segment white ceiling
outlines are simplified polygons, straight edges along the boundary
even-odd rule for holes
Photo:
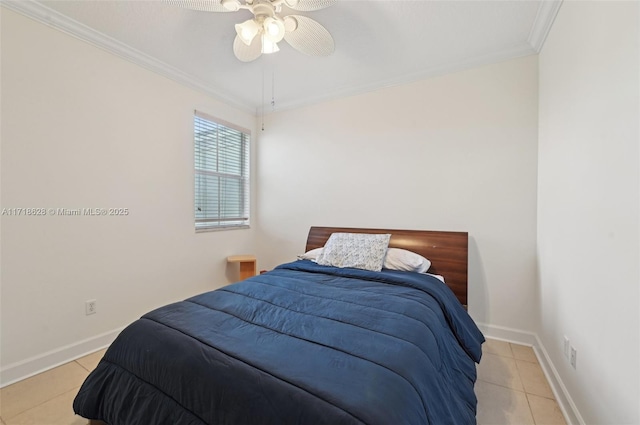
[[[89,0],[39,1],[3,1],[8,7],[68,32],[169,77],[213,95],[233,105],[254,113],[264,104],[266,113],[270,111],[273,97],[276,109],[290,108],[331,98],[359,93],[379,88],[538,52],[558,10],[561,1],[541,0],[458,1],[412,0],[338,0],[336,5],[314,12],[293,12],[311,17],[325,26],[335,39],[335,52],[327,57],[308,57],[282,42],[280,52],[263,56],[251,63],[240,62],[233,54],[234,24],[250,18],[250,12],[218,13],[200,12],[180,8],[159,0],[101,1]]]

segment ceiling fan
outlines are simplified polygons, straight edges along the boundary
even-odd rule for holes
[[[263,54],[273,53],[279,51],[278,43],[284,39],[295,49],[303,53],[314,56],[326,56],[334,52],[334,40],[326,28],[313,19],[300,15],[281,15],[283,6],[293,10],[305,12],[319,10],[333,5],[337,0],[165,0],[169,3],[188,9],[209,12],[233,12],[243,9],[251,11],[255,17],[234,26],[237,34],[234,40],[233,47],[234,54],[240,61],[247,62],[253,61]]]

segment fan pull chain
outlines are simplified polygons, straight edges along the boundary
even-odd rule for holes
[[[262,99],[260,108],[261,118],[261,128],[263,132],[265,129],[264,114],[265,116],[265,103],[266,89],[265,84],[266,70],[266,66],[263,62],[262,73]],[[271,91],[271,102],[270,100],[271,108],[271,112],[275,112],[275,107],[276,103],[275,98],[275,69],[272,68]]]
[[[264,121],[264,113],[265,93],[265,86],[264,82],[265,72],[265,67],[263,62],[262,73],[262,93],[261,110],[262,130],[263,131],[265,130]]]
[[[272,97],[271,102],[272,112],[276,111],[275,110],[275,71],[273,71],[272,74]]]

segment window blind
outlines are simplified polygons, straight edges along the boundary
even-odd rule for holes
[[[196,231],[232,227],[249,226],[249,195],[250,191],[249,182],[249,160],[250,132],[196,111],[194,117],[195,198],[195,225]]]

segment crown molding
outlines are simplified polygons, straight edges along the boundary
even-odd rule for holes
[[[528,41],[537,54],[541,51],[547,36],[551,28],[559,10],[564,0],[544,0],[540,2],[535,20],[533,24],[528,37]]]
[[[433,68],[391,79],[366,85],[356,86],[300,101],[284,102],[279,104],[276,112],[307,106],[344,97],[352,96],[390,87],[415,82],[420,80],[439,76],[516,58],[539,53],[550,30],[564,0],[542,0],[539,5],[537,13],[526,43],[506,48],[501,51],[479,56],[440,67]]]
[[[431,78],[471,69],[482,66],[536,54],[537,53],[528,42],[522,42],[524,43],[506,48],[500,51],[482,55],[460,61],[437,67],[433,67],[416,73],[412,73],[386,80],[372,83],[354,86],[347,88],[326,93],[320,96],[312,97],[296,101],[279,103],[274,112],[278,112],[303,107],[347,97],[359,95],[396,86],[404,85]]]
[[[229,94],[219,91],[176,68],[135,49],[128,45],[95,30],[56,11],[34,0],[0,0],[0,6],[21,14],[41,23],[70,35],[126,60],[190,88],[208,95],[230,106],[255,115],[255,106],[239,102]]]
[[[260,107],[253,104],[240,102],[230,94],[213,87],[180,70],[135,49],[130,46],[91,28],[47,7],[35,0],[0,0],[0,5],[49,26],[57,29],[142,67],[216,99],[230,106],[251,114],[256,115]],[[425,79],[525,56],[539,53],[550,30],[563,0],[544,0],[540,3],[534,23],[529,34],[527,42],[492,53],[478,56],[465,60],[373,83],[353,86],[300,100],[280,103],[274,112],[282,111],[361,94],[386,88],[410,83]]]

